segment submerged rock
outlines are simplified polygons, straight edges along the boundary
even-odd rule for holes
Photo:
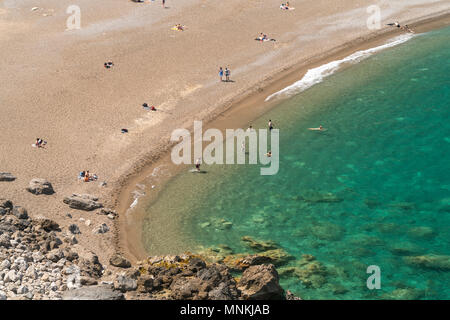
[[[313,203],[334,203],[343,201],[343,199],[332,193],[328,192],[321,192],[313,190],[309,190],[296,197],[297,200],[302,200],[306,202]]]
[[[380,297],[383,299],[392,300],[418,300],[424,297],[424,291],[422,290],[411,288],[400,288],[388,293],[384,294]]]
[[[335,241],[339,240],[343,237],[344,233],[344,229],[341,227],[337,225],[331,224],[326,224],[322,225],[314,226],[311,229],[312,233],[318,238],[322,240]]]
[[[421,227],[416,227],[409,229],[408,234],[410,236],[414,238],[426,239],[430,239],[436,236],[436,234],[432,228],[431,227],[423,226],[419,226]]]
[[[394,244],[388,249],[393,253],[393,254],[403,256],[409,256],[418,254],[424,251],[423,250],[423,249],[416,245],[410,242],[402,242]]]
[[[408,264],[412,266],[421,268],[437,270],[446,271],[450,271],[450,256],[446,255],[440,255],[428,254],[430,255],[414,256],[404,257],[404,261]]]
[[[249,236],[244,236],[240,239],[244,244],[257,251],[266,251],[279,248],[278,244],[271,240],[265,241],[260,240],[256,240]]]

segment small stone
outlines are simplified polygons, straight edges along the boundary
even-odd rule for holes
[[[71,224],[69,227],[69,231],[73,234],[81,234],[79,227],[75,224]]]

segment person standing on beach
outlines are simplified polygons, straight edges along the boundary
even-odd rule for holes
[[[220,81],[223,82],[223,77],[224,73],[222,67],[219,68],[219,73]]]
[[[230,78],[229,80],[230,72],[230,70],[226,67],[225,71],[226,81],[227,82],[229,82]]]
[[[162,0],[162,7],[165,8],[165,0]]]
[[[269,120],[268,124],[270,132],[273,128],[273,124],[271,120]]]

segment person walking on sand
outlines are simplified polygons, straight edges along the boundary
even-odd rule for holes
[[[165,0],[162,0],[162,7],[165,8]]]
[[[225,71],[226,81],[227,82],[231,81],[230,80],[229,78],[230,76],[230,70],[226,67]]]
[[[219,69],[219,73],[220,81],[223,82],[223,78],[224,72],[221,66]]]
[[[200,172],[201,159],[199,157],[196,161],[196,162],[195,166],[198,172]]]

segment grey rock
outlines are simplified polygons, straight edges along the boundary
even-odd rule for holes
[[[133,291],[137,289],[137,281],[131,277],[124,275],[118,275],[114,281],[114,288],[123,292],[129,291]]]
[[[13,181],[17,178],[11,174],[12,173],[0,172],[0,181]]]
[[[14,206],[13,211],[13,215],[20,219],[28,219],[28,214],[26,209],[22,207],[18,206]]]
[[[79,228],[76,224],[71,224],[69,227],[69,231],[73,234],[81,234],[81,232]]]
[[[35,178],[30,181],[29,186],[26,190],[33,194],[38,195],[43,194],[50,195],[54,193],[54,190],[50,182],[44,179],[36,178]]]
[[[84,287],[64,292],[62,296],[63,300],[124,300],[124,296],[123,294],[112,289],[106,286],[90,286],[88,287]]]
[[[110,230],[108,226],[104,223],[102,224],[93,230],[93,233],[98,234],[102,234],[108,232]]]
[[[114,254],[110,259],[110,261],[109,261],[111,265],[122,268],[127,268],[131,267],[131,265],[130,261],[129,261],[120,255],[118,254]]]
[[[94,196],[85,194],[84,195],[72,194],[72,195],[63,199],[64,203],[69,205],[70,208],[81,210],[90,211],[103,207],[102,203],[97,202],[98,198]]]

